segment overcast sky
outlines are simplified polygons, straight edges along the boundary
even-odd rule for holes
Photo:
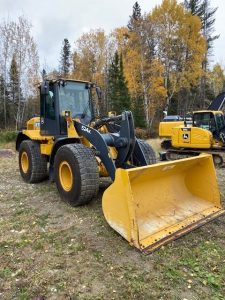
[[[116,27],[123,26],[127,24],[129,17],[132,13],[132,8],[135,0],[0,0],[0,19],[13,19],[22,14],[30,20],[33,24],[32,33],[38,45],[39,53],[42,69],[46,63],[49,68],[58,67],[59,61],[59,55],[63,39],[68,38],[73,49],[74,41],[81,36],[81,34],[92,29],[102,28],[108,33]],[[218,62],[225,67],[225,23],[224,19],[225,5],[225,1],[221,0],[211,0],[211,7],[218,7],[216,14],[216,22],[215,24],[216,34],[220,34],[220,38],[214,43],[214,55],[212,63]],[[162,0],[140,0],[137,2],[141,5],[142,12],[149,12],[156,4],[160,4]]]

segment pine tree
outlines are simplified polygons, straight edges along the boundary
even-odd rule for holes
[[[200,17],[202,21],[202,30],[207,42],[207,46],[208,54],[207,52],[208,57],[211,53],[211,50],[213,46],[213,41],[219,38],[219,35],[213,35],[214,30],[215,31],[214,27],[215,21],[215,14],[217,10],[217,6],[216,8],[211,8],[210,5],[210,1],[208,0],[203,0],[203,2],[201,6],[202,14],[202,18],[200,15]]]
[[[22,120],[21,113],[23,111],[22,104],[23,100],[22,93],[19,80],[19,75],[18,66],[16,60],[16,55],[14,54],[11,62],[9,76],[10,74],[9,93],[9,98],[11,105],[11,109],[13,112],[16,123],[16,129],[19,127]],[[11,119],[11,124],[15,121]]]
[[[10,100],[14,103],[16,103],[17,102],[20,88],[19,87],[19,74],[16,59],[14,54],[11,62],[10,71]]]
[[[144,74],[145,72],[144,67],[147,56],[150,62],[150,54],[151,50],[148,36],[145,26],[144,22],[144,18],[142,18],[141,7],[137,1],[133,6],[133,11],[128,23],[127,27],[129,31],[129,40],[127,50],[125,54],[126,60],[127,61],[125,73],[128,79],[132,94],[132,109],[136,127],[145,127],[149,123],[147,110],[149,109],[146,105],[148,96],[147,95],[146,82]]]
[[[207,56],[211,54],[211,49],[213,45],[213,41],[219,38],[219,35],[213,35],[214,30],[215,18],[215,14],[217,10],[217,8],[211,8],[210,5],[210,1],[208,0],[185,0],[184,3],[185,8],[189,10],[192,14],[192,15],[196,15],[201,19],[202,27],[202,32],[205,38],[206,38],[207,46]]]
[[[41,73],[42,80],[45,80],[47,76],[47,73],[45,69],[43,69]]]
[[[196,15],[200,17],[201,18],[202,18],[203,12],[201,7],[202,3],[201,5],[202,0],[185,0],[184,3],[184,7],[191,12],[192,15]]]
[[[129,91],[127,86],[127,82],[124,75],[124,71],[122,55],[121,53],[119,60],[119,79],[120,97],[121,101],[120,99],[122,109],[130,110],[130,98]]]
[[[118,52],[115,52],[114,58],[109,69],[109,89],[108,93],[109,105],[110,109],[117,112],[117,114],[118,114],[125,110],[129,110],[131,105],[130,104],[130,97],[127,85],[127,83],[124,76],[122,55],[121,54],[119,58]]]
[[[205,37],[206,43],[206,51],[204,59],[202,63],[203,76],[201,78],[198,98],[199,98],[200,102],[199,104],[200,108],[203,108],[205,103],[204,102],[207,97],[208,99],[209,93],[209,84],[207,81],[206,75],[205,75],[208,69],[208,64],[209,56],[212,55],[213,41],[219,38],[219,35],[213,35],[214,31],[215,18],[215,14],[217,10],[217,8],[211,8],[210,5],[210,1],[208,0],[185,0],[184,3],[185,8],[189,10],[193,15],[197,15],[201,20],[202,28],[201,30],[204,37]]]
[[[145,112],[144,105],[144,101],[142,97],[141,96],[138,98],[136,97],[132,99],[132,109],[134,118],[135,126],[137,127],[144,128],[146,127]]]
[[[71,49],[70,51],[71,46],[67,38],[65,38],[63,42],[63,46],[61,52],[60,68],[60,72],[62,77],[67,78],[70,72],[71,62]]]
[[[139,23],[139,22],[141,19],[141,8],[139,4],[137,3],[139,2],[135,2],[135,4],[133,6],[133,12],[131,17],[130,15],[130,19],[127,26],[130,31],[135,31],[136,28]]]
[[[118,102],[119,97],[118,86],[119,68],[119,57],[117,51],[114,56],[114,58],[109,68],[109,74],[108,79],[109,77],[108,88],[108,96],[109,106],[110,110],[116,110],[116,109],[118,106],[117,102]]]

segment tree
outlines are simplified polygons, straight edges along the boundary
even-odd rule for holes
[[[205,36],[207,43],[207,55],[209,55],[211,54],[211,50],[213,45],[213,41],[219,38],[219,35],[213,35],[214,30],[215,31],[214,27],[215,21],[215,14],[217,10],[217,8],[211,8],[210,5],[210,1],[208,0],[203,0],[202,7],[201,5],[202,11],[202,16],[201,21],[202,19],[202,25],[203,35]]]
[[[26,99],[30,96],[28,95],[33,95],[35,91],[34,84],[38,82],[39,78],[39,59],[37,51],[37,46],[31,34],[31,30],[32,24],[24,16],[20,16],[17,22],[13,22],[12,26],[14,34],[14,42],[13,53],[15,53],[18,71],[18,79],[19,85],[23,91],[24,98],[21,98],[22,93],[19,93],[17,116],[17,127],[20,128],[23,122],[24,112],[26,105]]]
[[[208,61],[209,57],[212,53],[213,43],[213,41],[220,37],[218,36],[220,35],[213,35],[214,30],[215,16],[214,16],[217,9],[218,8],[211,8],[210,5],[210,1],[208,0],[203,0],[202,6],[203,15],[201,19],[202,21],[202,31],[207,43],[207,51],[204,58],[202,65],[202,70],[203,68],[204,73],[201,79],[200,97],[202,105],[203,108],[204,106],[204,101],[206,97],[206,95],[205,90],[206,92],[207,79],[206,74],[208,66]]]
[[[128,85],[132,94],[132,103],[134,114],[135,124],[140,127],[149,126],[149,107],[148,88],[148,84],[146,81],[146,74],[145,70],[146,62],[146,40],[144,37],[144,24],[141,12],[141,8],[137,1],[133,7],[133,11],[127,26],[129,30],[128,36],[129,38],[126,51],[126,63],[125,74],[128,81]]]
[[[215,98],[218,94],[222,92],[225,86],[225,78],[224,69],[218,63],[216,64],[215,64],[211,72],[208,72],[208,77],[210,84],[211,89],[213,92],[213,98]]]
[[[11,47],[13,39],[12,26],[12,22],[8,22],[4,21],[0,24],[0,50],[1,48],[0,55],[0,59],[2,70],[3,70],[2,75],[2,80],[4,81],[2,93],[3,103],[3,117],[4,123],[3,121],[4,126],[2,127],[6,128],[7,124],[7,93],[6,84],[8,77],[8,66],[12,51],[12,47]]]
[[[41,73],[42,80],[45,80],[47,76],[47,73],[45,69],[43,69]]]
[[[153,24],[155,43],[155,51],[156,57],[160,60],[164,67],[165,87],[168,93],[167,106],[170,106],[175,100],[178,104],[178,110],[185,109],[188,103],[188,97],[183,97],[183,94],[188,95],[192,87],[197,85],[202,73],[202,63],[206,50],[205,41],[201,34],[201,24],[200,20],[197,16],[193,16],[174,0],[164,0],[161,5],[156,7],[149,16],[149,17]]]
[[[115,40],[115,43],[119,52],[123,54],[124,68],[124,72],[131,98],[131,104],[136,125],[140,127],[146,127],[150,128],[152,126],[153,120],[156,121],[155,115],[156,107],[153,102],[157,99],[158,106],[160,107],[165,104],[166,94],[166,90],[164,84],[163,72],[157,72],[161,69],[163,69],[163,65],[155,56],[155,52],[154,47],[155,41],[153,24],[147,15],[142,16],[140,7],[137,2],[133,7],[133,12],[130,18],[127,28],[123,27],[115,29],[112,35]]]
[[[130,19],[127,26],[130,31],[135,31],[136,27],[139,25],[141,18],[141,8],[139,4],[137,3],[139,2],[135,2],[135,4],[133,6],[133,12],[131,17],[130,15]]]
[[[100,29],[92,30],[89,32],[82,35],[76,42],[76,48],[73,54],[73,58],[74,72],[79,78],[83,78],[85,80],[89,80],[94,81],[99,83],[104,83],[104,77],[103,77],[105,70],[105,65],[107,58],[106,59],[107,53],[107,38],[104,31]]]
[[[100,114],[104,114],[107,109],[107,92],[108,77],[107,79],[109,61],[108,46],[108,39],[103,29],[96,29],[84,34],[76,41],[75,46],[75,50],[73,53],[73,69],[72,73],[75,78],[82,80],[88,80],[97,84],[102,87],[103,92],[103,96],[99,103],[95,103],[98,107]]]
[[[22,107],[26,104],[24,103],[21,89],[20,85],[18,68],[16,60],[16,55],[14,54],[11,62],[9,78],[10,78],[9,85],[9,97],[11,110],[11,114],[14,116],[14,120],[10,120],[13,125],[13,121],[15,121],[16,125],[16,131],[18,128],[19,123],[19,119],[20,119],[18,115],[19,114],[19,110],[20,108],[23,112],[24,111],[24,107]]]
[[[185,0],[184,3],[185,8],[189,10],[192,14],[193,15],[197,15],[201,20],[201,29],[202,33],[205,38],[206,42],[206,50],[203,61],[202,62],[202,71],[203,69],[202,75],[200,80],[199,93],[200,107],[203,108],[204,106],[204,101],[205,101],[207,97],[207,93],[206,92],[208,83],[207,82],[207,78],[208,62],[210,55],[212,55],[213,44],[214,40],[218,39],[220,35],[213,35],[214,31],[215,18],[215,14],[217,10],[217,8],[211,8],[210,5],[210,1],[208,0]]]
[[[124,73],[126,77],[127,83],[131,96],[133,114],[134,114],[135,125],[139,127],[146,127],[148,124],[148,113],[148,107],[145,106],[144,100],[145,96],[143,87],[144,87],[146,83],[142,81],[143,77],[143,71],[140,51],[137,48],[131,47],[130,43],[131,41],[130,39],[124,54]],[[146,95],[148,98],[147,94]]]
[[[7,104],[7,90],[5,81],[3,76],[1,74],[0,76],[0,128],[6,128],[7,124],[7,114],[6,105],[4,105],[5,100]]]
[[[10,69],[13,57],[13,55],[17,63],[18,77],[18,81],[21,88],[23,92],[23,96],[27,99],[31,95],[35,94],[35,85],[33,85],[39,81],[39,59],[37,50],[37,46],[31,34],[31,29],[32,25],[25,17],[21,16],[16,20],[11,22],[11,20],[0,22],[0,63],[3,71],[2,75],[7,86],[10,80],[9,76],[10,72]],[[21,127],[23,120],[25,105],[24,98],[21,98],[21,93],[19,93],[18,105],[16,123],[17,127]],[[7,101],[7,92],[5,88],[4,93],[4,122],[6,127],[6,123]]]
[[[184,7],[191,12],[192,15],[196,15],[200,17],[201,19],[203,15],[202,6],[201,8],[202,4],[201,5],[202,0],[184,0]]]
[[[201,19],[202,27],[201,25],[203,35],[206,39],[207,45],[207,56],[210,55],[210,52],[212,48],[214,40],[219,38],[219,35],[213,35],[214,31],[215,18],[215,14],[217,10],[217,8],[211,8],[210,5],[210,1],[208,0],[185,0],[184,3],[184,7],[191,12],[192,15],[196,15]]]
[[[63,42],[63,46],[61,52],[60,69],[60,73],[62,77],[67,78],[69,77],[70,70],[71,64],[71,52],[70,48],[71,48],[70,44],[67,38],[65,38]]]
[[[15,54],[14,54],[11,62],[10,71],[10,84],[9,82],[10,90],[10,97],[12,102],[14,103],[18,102],[20,90],[19,75],[16,59]]]
[[[109,92],[108,90],[109,105],[110,109],[117,112],[117,114],[118,114],[125,110],[129,110],[131,105],[130,104],[130,98],[126,80],[125,79],[123,71],[123,64],[122,55],[119,56],[118,52],[115,52],[114,58],[109,69]]]

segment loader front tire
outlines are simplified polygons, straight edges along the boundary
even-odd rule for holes
[[[81,144],[71,144],[62,146],[57,152],[55,159],[54,166],[55,180],[57,188],[61,198],[68,203],[73,206],[78,206],[83,205],[88,203],[97,195],[99,187],[99,173],[97,163],[92,151],[90,148],[88,148]]]
[[[156,156],[155,152],[151,146],[152,145],[150,145],[146,142],[140,139],[138,139],[138,142],[141,149],[144,155],[148,165],[155,164],[156,162]]]
[[[37,142],[30,140],[25,140],[20,144],[19,151],[19,165],[20,173],[24,181],[30,183],[35,183],[40,182],[47,178],[47,158],[46,156],[41,154],[40,150],[40,146]]]

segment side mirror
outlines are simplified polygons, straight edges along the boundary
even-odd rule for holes
[[[96,86],[96,92],[99,100],[103,99],[102,98],[102,91],[100,87]]]
[[[48,81],[44,81],[41,83],[40,92],[41,90],[41,95],[48,95],[49,93],[49,82]]]

